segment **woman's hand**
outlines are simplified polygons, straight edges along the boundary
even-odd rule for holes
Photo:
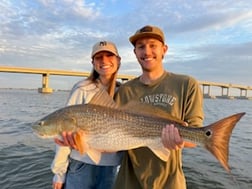
[[[75,135],[74,137],[75,133],[73,132],[69,132],[63,131],[62,134],[62,140],[61,140],[57,138],[54,139],[55,143],[56,143],[61,146],[68,146],[72,148],[77,149],[77,146],[75,142]]]
[[[52,186],[53,189],[63,189],[63,183],[55,182],[54,182]]]

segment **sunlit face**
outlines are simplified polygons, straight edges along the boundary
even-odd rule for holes
[[[144,71],[151,71],[162,68],[162,60],[168,48],[168,46],[163,44],[163,43],[158,40],[154,38],[141,38],[143,39],[138,39],[136,42],[134,52],[139,63]]]
[[[120,64],[120,57],[117,56],[110,52],[104,51],[102,51],[94,55],[92,63],[93,63],[94,68],[99,75],[102,76],[108,76],[113,74],[117,71]]]

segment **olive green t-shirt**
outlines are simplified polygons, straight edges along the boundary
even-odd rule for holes
[[[150,85],[146,85],[140,82],[138,77],[122,85],[119,89],[115,99],[118,104],[123,105],[132,100],[150,104],[166,111],[173,116],[188,123],[189,126],[201,126],[203,121],[203,100],[201,91],[197,81],[193,78],[188,76],[165,72],[160,78]],[[156,157],[150,149],[146,147],[136,148],[138,149],[129,150],[125,153],[114,187],[116,189],[186,189],[185,177],[182,168],[182,163],[181,150],[171,150],[168,161],[165,162]]]

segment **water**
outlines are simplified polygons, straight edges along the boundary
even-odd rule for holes
[[[0,183],[1,189],[50,189],[52,182],[52,174],[50,170],[50,165],[54,155],[54,144],[52,140],[43,140],[34,135],[30,128],[30,124],[48,113],[64,106],[69,92],[63,91],[45,95],[38,93],[34,90],[12,90],[0,89]],[[252,101],[244,100],[205,99],[204,109],[206,118],[204,124],[208,124],[231,114],[245,111],[246,115],[241,120],[233,132],[230,144],[230,158],[229,163],[232,170],[232,175],[227,174],[217,161],[212,155],[201,148],[185,149],[183,159],[184,169],[187,179],[189,189],[252,189],[252,121]]]

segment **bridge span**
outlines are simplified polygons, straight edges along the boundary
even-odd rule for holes
[[[230,84],[213,82],[205,81],[199,81],[199,83],[202,87],[203,94],[205,98],[225,98],[232,99],[236,98],[243,99],[252,99],[252,96],[249,97],[248,95],[248,91],[252,91],[252,86],[248,86],[236,84]],[[211,93],[211,89],[212,87],[216,87],[221,88],[221,94],[218,96],[212,95]],[[232,96],[230,93],[230,89],[238,89],[240,92],[239,96]]]
[[[252,96],[249,96],[248,91],[252,91],[252,86],[248,86],[235,84],[230,84],[213,82],[205,81],[198,81],[202,88],[203,94],[205,98],[225,98],[232,99],[236,98],[241,99],[252,99]],[[42,75],[42,87],[38,89],[39,92],[44,93],[52,93],[53,89],[49,87],[49,76],[52,75],[71,76],[88,77],[90,73],[91,72],[86,72],[70,71],[62,70],[44,69],[34,68],[18,67],[4,66],[0,66],[0,72],[16,73],[31,74],[38,74]],[[123,80],[121,81],[126,81],[134,78],[135,76],[131,75],[127,75],[119,74],[117,78]],[[221,88],[221,94],[217,96],[211,94],[211,90],[213,86],[214,87]],[[231,89],[236,89],[240,90],[240,92],[239,96],[233,96],[229,93]]]
[[[70,71],[62,70],[44,69],[34,68],[16,67],[4,66],[0,66],[0,72],[18,73],[31,74],[38,74],[42,75],[42,87],[37,89],[39,90],[38,91],[42,93],[52,93],[53,91],[53,89],[49,87],[49,76],[52,75],[70,76],[87,77],[90,75],[90,72],[86,72]],[[122,74],[117,76],[118,78],[124,81],[127,80],[134,78],[134,76],[126,75],[122,75]]]

